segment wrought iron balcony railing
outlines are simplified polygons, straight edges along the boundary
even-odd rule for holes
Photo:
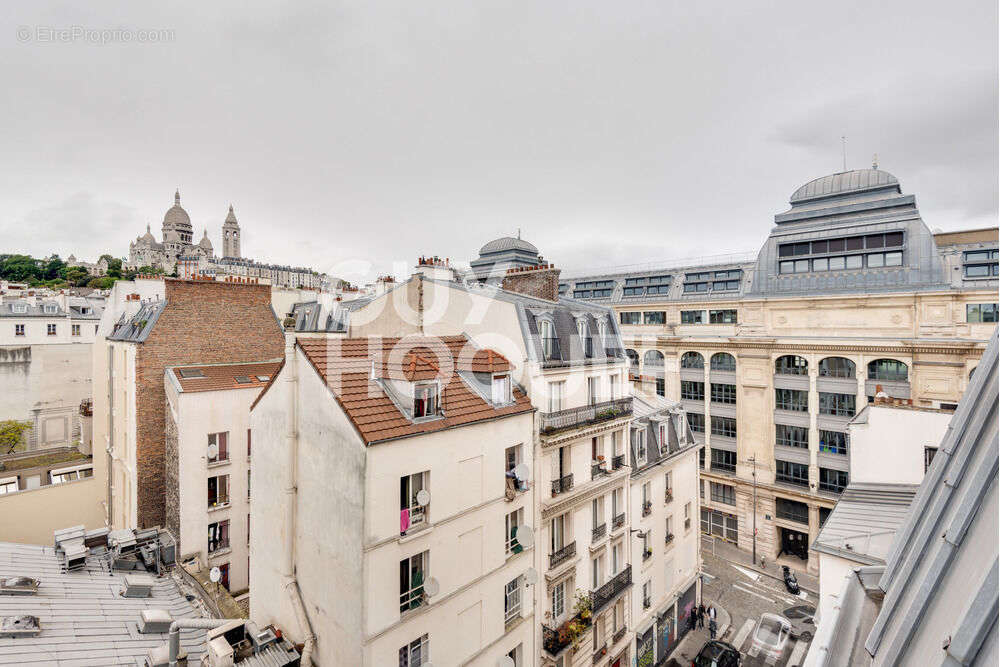
[[[624,636],[626,631],[626,627],[624,626],[618,629],[613,636],[613,643],[619,642]]]
[[[625,522],[625,513],[623,512],[614,517],[612,523],[612,531],[622,527]]]
[[[592,533],[592,542],[596,542],[602,538],[606,533],[607,523],[603,523],[599,526],[593,528]]]
[[[647,501],[643,503],[642,512],[642,516],[645,517],[652,513],[652,501]]]
[[[632,411],[632,396],[548,413],[541,413],[541,433],[547,433],[578,426],[587,425],[631,415]]]
[[[673,498],[673,494],[672,489],[667,489],[665,493],[665,503],[668,503],[672,502]]]
[[[604,475],[609,474],[609,472],[603,463],[594,463],[591,468],[592,476],[591,478],[592,480]]]
[[[566,544],[567,545],[549,555],[550,569],[554,568],[576,554],[576,541]]]
[[[573,488],[573,474],[571,473],[558,479],[552,480],[552,495],[555,496],[567,492]]]
[[[617,470],[624,467],[625,457],[623,453],[622,455],[618,455],[613,457],[612,462],[612,470]]]
[[[632,574],[631,565],[628,565],[620,572],[614,576],[607,582],[595,590],[590,593],[592,614],[596,614],[620,593],[632,584]]]

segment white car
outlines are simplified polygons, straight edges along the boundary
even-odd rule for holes
[[[791,632],[791,625],[788,619],[776,614],[764,613],[760,618],[753,636],[753,646],[761,654],[778,659],[782,656]]]

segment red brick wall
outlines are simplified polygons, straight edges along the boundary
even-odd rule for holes
[[[558,301],[558,289],[560,270],[555,268],[530,269],[526,270],[521,269],[513,270],[504,276],[501,287],[505,290],[553,301]]]
[[[165,414],[164,369],[175,365],[258,361],[280,358],[283,353],[283,332],[270,307],[270,286],[167,279],[165,287],[166,305],[146,341],[138,346],[136,363],[137,455],[137,510],[139,527],[163,526],[166,520],[165,497]]]

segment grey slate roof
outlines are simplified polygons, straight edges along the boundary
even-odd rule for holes
[[[112,333],[107,340],[143,343],[145,341],[166,305],[166,299],[159,299],[144,302],[132,317],[124,312],[115,326]]]
[[[166,609],[175,618],[200,616],[169,577],[157,579],[150,598],[124,598],[118,594],[124,578],[123,573],[109,573],[100,560],[93,557],[88,558],[85,570],[63,573],[53,547],[0,542],[0,577],[27,576],[41,580],[36,596],[0,596],[0,616],[31,614],[39,618],[41,633],[35,637],[0,638],[0,665],[91,665],[105,667],[116,665],[138,666],[150,650],[164,644],[168,634],[139,634],[135,626],[142,609]],[[194,665],[204,651],[205,630],[181,630],[181,644]]]
[[[910,505],[918,487],[913,485],[851,483],[845,490],[823,526],[812,546],[814,550],[846,558],[861,564],[883,564],[896,532],[906,519]]]
[[[31,305],[25,300],[0,302],[0,317],[15,317],[19,318],[32,317],[64,317],[68,314],[53,300],[43,301],[38,305]],[[15,304],[21,306],[25,306],[25,312],[15,312]],[[45,305],[56,307],[54,312],[45,312]]]
[[[801,186],[791,195],[790,202],[795,203],[815,199],[881,188],[895,185],[898,193],[898,181],[896,177],[885,171],[874,169],[862,169],[836,173],[815,179]]]

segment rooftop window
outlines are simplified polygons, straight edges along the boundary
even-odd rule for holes
[[[1000,253],[997,249],[988,249],[984,250],[968,251],[963,253],[963,262],[964,274],[966,278],[975,278],[996,277],[998,274],[998,257]]]
[[[439,402],[439,395],[440,391],[437,383],[416,384],[414,388],[413,411],[414,418],[420,418],[436,416],[438,414]]]
[[[691,273],[685,273],[684,294],[738,290],[743,271],[741,269],[731,270],[714,271]]]
[[[203,372],[201,369],[183,368],[178,370],[179,377],[186,379],[191,378],[201,378],[205,377]]]
[[[904,238],[903,231],[822,240],[780,244],[778,248],[779,262],[779,273],[787,274],[873,268],[902,266],[903,258],[902,250]],[[884,252],[862,254],[865,250],[876,249],[896,249],[901,249]],[[859,253],[846,255],[828,256],[834,253]]]

